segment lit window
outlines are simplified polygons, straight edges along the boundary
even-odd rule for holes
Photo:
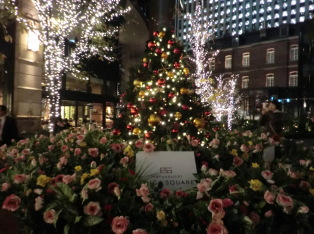
[[[267,48],[266,55],[266,62],[267,64],[271,64],[275,62],[275,50],[272,48],[268,49]]]
[[[298,86],[298,72],[296,71],[292,72],[290,72],[289,79],[289,86],[292,87]]]
[[[248,51],[247,53],[243,53],[242,56],[242,66],[245,67],[250,66],[250,54]]]
[[[266,87],[273,87],[274,85],[274,74],[267,74],[266,77]]]
[[[28,34],[28,50],[34,51],[35,52],[39,51],[39,43],[40,45],[39,38],[38,39],[39,32],[36,30],[32,30],[34,31],[29,31]]]
[[[299,48],[298,45],[292,45],[290,48],[290,61],[297,61],[298,59]]]
[[[242,88],[244,89],[249,88],[249,77],[247,76],[243,76],[242,79]]]
[[[229,55],[225,56],[225,69],[231,69],[232,67],[232,55]]]

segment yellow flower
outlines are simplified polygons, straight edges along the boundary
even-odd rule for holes
[[[75,168],[75,171],[81,171],[82,169],[82,167],[80,166],[75,166],[74,170]]]
[[[249,158],[249,157],[248,153],[243,153],[242,157],[246,162]]]
[[[86,145],[86,142],[80,142],[79,146],[84,147],[86,147],[87,143]]]
[[[252,167],[255,168],[259,168],[259,164],[257,163],[252,163]]]
[[[314,168],[311,166],[309,169],[312,171],[314,171]]]
[[[134,151],[133,151],[131,146],[129,144],[124,150],[124,154],[129,157],[133,157],[134,155]]]
[[[36,185],[38,185],[42,187],[45,187],[47,183],[49,183],[51,179],[52,178],[45,176],[47,175],[41,175],[37,177],[37,181]]]
[[[99,170],[97,169],[91,169],[90,172],[90,176],[94,176],[98,174],[99,174]]]
[[[252,141],[248,141],[248,145],[253,145],[253,142]]]
[[[313,196],[314,194],[314,189],[310,189],[310,192]]]
[[[253,179],[249,181],[250,187],[252,190],[257,191],[261,191],[263,186],[262,182],[261,182],[257,179]]]
[[[164,211],[158,211],[156,215],[157,219],[160,221],[165,219],[166,215]]]
[[[234,156],[238,156],[237,149],[232,149],[232,151],[230,151],[230,154]]]
[[[81,177],[80,183],[83,184],[84,184],[85,179],[90,175],[88,173],[84,173]]]

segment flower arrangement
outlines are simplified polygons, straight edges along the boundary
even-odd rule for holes
[[[213,132],[205,145],[197,139],[179,139],[163,138],[158,145],[143,139],[125,140],[110,132],[90,131],[75,128],[71,130],[67,130],[53,137],[40,136],[30,139],[22,140],[9,147],[4,146],[0,148],[0,204],[2,209],[12,212],[19,221],[19,233],[132,233],[136,234],[149,233],[236,233],[312,233],[314,181],[313,176],[314,169],[312,159],[314,154],[313,149],[304,148],[302,143],[270,138],[263,134],[246,131],[229,131],[218,130]],[[196,187],[186,191],[172,191],[162,186],[154,187],[141,177],[141,171],[135,172],[135,163],[136,153],[141,150],[152,152],[159,149],[176,150],[194,150],[198,169]],[[271,144],[276,146],[276,157],[273,162],[263,160],[263,149]]]

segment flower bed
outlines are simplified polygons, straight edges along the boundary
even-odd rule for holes
[[[197,140],[164,138],[158,146],[140,139],[126,141],[110,133],[95,131],[88,132],[78,129],[74,129],[50,138],[43,136],[19,141],[11,147],[0,147],[0,202],[2,209],[11,211],[19,221],[19,233],[105,233],[104,229],[109,233],[263,233],[313,233],[313,176],[314,168],[312,163],[313,149],[306,149],[299,143],[286,140],[279,143],[276,139],[269,139],[264,135],[248,131],[242,132],[234,131],[230,132],[218,131],[204,145]],[[186,191],[172,191],[161,186],[155,188],[141,178],[141,172],[135,173],[135,154],[140,151],[167,150],[194,150],[198,168],[196,188]],[[271,145],[277,145],[278,157],[272,162],[265,163],[262,156],[263,148]]]

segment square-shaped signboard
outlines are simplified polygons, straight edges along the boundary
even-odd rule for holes
[[[136,172],[140,173],[144,176],[143,178],[152,183],[156,186],[161,182],[163,184],[163,188],[167,188],[173,191],[189,189],[197,185],[195,176],[196,172],[196,164],[194,155],[194,151],[159,151],[146,153],[141,151],[136,154]]]

